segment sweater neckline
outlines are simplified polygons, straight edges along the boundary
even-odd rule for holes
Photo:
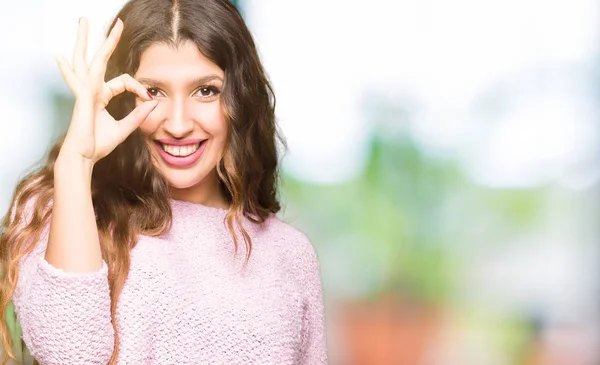
[[[228,209],[217,207],[213,207],[198,203],[170,198],[169,199],[172,209],[174,213],[180,213],[178,212],[187,213],[200,212],[202,213],[221,216],[226,216]]]

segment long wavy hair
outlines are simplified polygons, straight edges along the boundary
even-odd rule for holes
[[[186,41],[193,41],[202,53],[224,71],[225,75],[221,104],[228,123],[228,137],[217,170],[222,190],[231,207],[224,220],[233,238],[236,254],[238,249],[239,233],[246,245],[246,263],[250,257],[252,246],[251,240],[242,223],[244,218],[256,223],[262,223],[271,214],[281,210],[277,195],[278,165],[278,141],[285,148],[285,143],[277,130],[274,114],[275,98],[260,61],[251,35],[237,9],[227,0],[129,0],[117,15],[124,23],[124,29],[118,45],[107,66],[106,81],[124,73],[135,75],[143,50],[159,41],[176,47]],[[135,131],[109,155],[96,163],[92,177],[92,197],[100,240],[102,255],[107,264],[111,299],[111,312],[115,347],[109,364],[116,364],[119,350],[119,336],[115,319],[118,300],[130,269],[130,250],[135,246],[137,234],[155,236],[165,233],[170,227],[172,219],[168,184],[151,162],[150,152],[140,132]],[[19,275],[18,264],[22,257],[30,253],[42,235],[52,211],[53,185],[53,167],[62,146],[60,140],[51,150],[44,165],[24,178],[16,187],[10,207],[0,226],[0,328],[5,355],[2,364],[9,358],[15,359],[11,349],[13,343],[7,327],[6,315]],[[124,93],[113,99],[106,108],[115,119],[121,119],[134,109],[134,94]]]

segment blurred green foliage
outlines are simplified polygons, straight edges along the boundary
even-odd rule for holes
[[[363,172],[350,181],[332,185],[305,182],[288,175],[283,177],[282,194],[286,199],[286,204],[298,212],[300,228],[308,232],[318,249],[326,249],[332,242],[343,241],[337,248],[341,260],[348,257],[346,250],[355,251],[351,256],[359,261],[351,264],[357,278],[363,278],[368,284],[360,295],[366,298],[385,293],[393,293],[421,301],[439,303],[447,299],[455,284],[454,277],[462,264],[461,250],[492,245],[535,225],[542,213],[547,193],[543,188],[522,190],[497,189],[479,186],[471,182],[456,159],[429,154],[406,133],[400,133],[393,137],[377,131],[371,137],[368,160]]]
[[[410,139],[387,140],[375,133],[371,141],[369,159],[363,173],[352,180],[338,185],[322,185],[303,182],[290,176],[285,177],[282,191],[288,203],[310,216],[311,225],[309,229],[316,240],[316,246],[325,245],[336,236],[355,237],[360,243],[358,255],[363,258],[363,274],[369,276],[372,269],[378,271],[379,275],[365,296],[377,295],[382,292],[395,292],[425,300],[440,301],[451,287],[451,261],[447,258],[445,243],[449,233],[445,223],[443,205],[448,192],[463,181],[460,171],[455,164],[436,160],[422,153]]]

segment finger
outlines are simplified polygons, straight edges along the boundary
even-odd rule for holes
[[[158,105],[158,101],[154,100],[152,101],[147,101],[143,103],[137,107],[128,115],[119,122],[119,124],[123,138],[121,139],[124,140],[133,132],[148,116],[156,107]]]
[[[90,69],[94,74],[103,76],[106,71],[106,66],[109,59],[115,50],[121,36],[123,29],[123,22],[118,18],[117,18],[114,25],[110,31],[108,36],[102,45],[98,50],[92,61]]]
[[[55,54],[54,56],[55,60],[64,79],[68,86],[74,94],[77,94],[76,90],[78,86],[78,80],[72,68],[65,57],[61,55]]]
[[[144,100],[153,100],[147,89],[140,83],[128,74],[123,74],[107,82],[106,85],[111,95],[106,95],[108,101],[117,95],[122,93],[127,90],[137,95]]]
[[[75,74],[79,76],[84,75],[88,73],[88,68],[86,60],[87,43],[88,35],[88,21],[84,18],[80,18],[78,26],[78,30],[76,42],[73,55],[73,67]]]

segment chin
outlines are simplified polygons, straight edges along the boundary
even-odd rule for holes
[[[170,187],[177,189],[187,189],[195,186],[201,183],[206,175],[201,176],[188,174],[188,176],[180,176],[183,174],[172,174],[168,173],[164,175],[166,180]]]
[[[176,189],[186,189],[194,187],[201,184],[202,182],[206,181],[210,174],[211,173],[206,171],[182,170],[174,170],[170,169],[166,170],[161,169],[164,177],[170,187]],[[214,172],[216,173],[216,169]]]

